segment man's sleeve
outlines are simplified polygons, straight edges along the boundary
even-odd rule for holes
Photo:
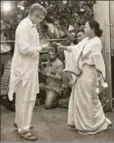
[[[56,75],[60,76],[61,78],[62,76],[63,68],[63,64],[64,63],[60,62],[56,71]]]
[[[32,56],[36,55],[37,52],[38,54],[38,47],[34,46],[32,47],[31,48],[30,43],[29,39],[30,40],[29,30],[23,26],[23,27],[17,30],[16,33],[17,46],[20,53],[24,55],[32,55]]]

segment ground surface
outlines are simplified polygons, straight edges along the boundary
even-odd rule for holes
[[[75,129],[71,129],[71,128],[67,126],[67,109],[65,108],[58,108],[51,110],[45,110],[43,106],[38,106],[40,107],[35,107],[33,119],[33,125],[34,127],[33,131],[37,136],[38,134],[39,140],[37,141],[42,142],[114,142],[114,124],[113,125],[111,129],[105,132],[100,133],[96,135],[81,135],[76,132]],[[15,131],[13,126],[14,118],[14,113],[8,111],[4,108],[2,106],[1,113],[1,141],[6,142],[23,142],[24,140],[19,138],[17,132]],[[114,112],[109,112],[111,113],[107,113],[107,115],[112,121],[114,123]],[[25,142],[27,142],[26,140]]]

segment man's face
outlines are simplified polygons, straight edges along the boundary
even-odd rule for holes
[[[1,31],[6,29],[6,27],[5,23],[1,20]]]
[[[24,17],[20,14],[18,15],[17,16],[17,23],[20,23],[23,18]]]
[[[84,32],[79,32],[78,34],[77,32],[77,37],[78,43],[84,39],[85,37]]]
[[[79,22],[80,20],[80,18],[78,14],[76,13],[73,15],[74,19],[75,22]]]
[[[38,25],[44,20],[45,16],[43,14],[39,14],[38,10],[37,12],[36,10],[32,15],[31,17],[32,19],[33,24]]]
[[[50,61],[54,61],[56,58],[56,53],[53,51],[49,51],[49,59]]]
[[[56,26],[59,27],[60,27],[59,23],[60,22],[56,20],[55,23]]]

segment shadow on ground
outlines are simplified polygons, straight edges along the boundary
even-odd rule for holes
[[[40,107],[35,107],[33,118],[33,124],[34,128],[33,131],[39,138],[38,142],[114,142],[114,124],[108,131],[104,132],[94,135],[81,135],[77,133],[75,129],[71,129],[68,125],[67,127],[67,109],[63,108],[58,108],[51,110],[45,110],[43,106],[38,106]],[[1,141],[4,142],[27,142],[19,137],[16,131],[13,126],[14,120],[14,113],[8,111],[4,108],[2,106],[1,113]],[[107,113],[107,117],[111,119],[114,123],[114,112],[109,112],[111,113]]]

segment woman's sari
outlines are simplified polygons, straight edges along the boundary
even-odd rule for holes
[[[101,53],[102,47],[102,45],[100,39],[97,37],[95,37],[91,39],[86,38],[81,42],[77,45],[78,54],[72,50],[72,56],[73,60],[75,59],[74,65],[75,65],[76,70],[72,71],[75,72],[77,75],[77,79],[72,88],[72,90],[69,102],[68,117],[68,125],[73,126],[82,134],[96,134],[96,133],[107,129],[111,122],[104,114],[104,112],[101,103],[97,94],[95,90],[96,90],[98,83],[98,78],[97,71],[103,72],[102,73],[102,74],[105,79],[105,66],[103,58]],[[78,75],[77,71],[81,71],[79,75]],[[78,49],[80,46],[80,50]]]
[[[73,85],[76,81],[78,76],[81,74],[82,70],[80,69],[81,67],[81,65],[79,65],[79,61],[82,54],[82,52],[85,46],[85,44],[88,39],[89,38],[86,38],[81,41],[83,42],[81,42],[77,45],[72,45],[67,47],[67,51],[64,51],[65,59],[65,67],[64,72],[65,72],[69,75],[70,79],[69,84]],[[75,64],[76,63],[78,64]]]

